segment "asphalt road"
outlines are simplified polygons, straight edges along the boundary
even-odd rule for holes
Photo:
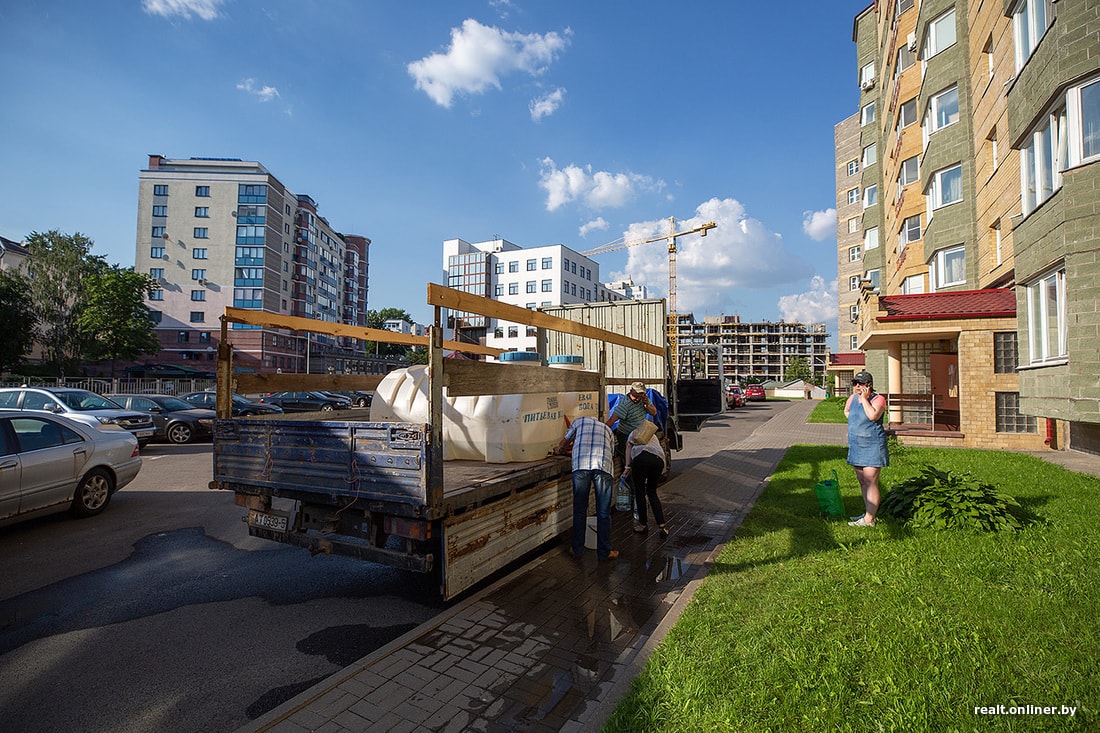
[[[0,557],[4,557],[0,604],[0,731],[111,731],[115,733],[186,731],[232,731],[440,612],[441,607],[425,585],[389,568],[337,557],[311,557],[306,551],[249,537],[231,493],[210,491],[210,445],[176,446],[154,445],[143,451],[145,461],[137,480],[116,494],[105,513],[87,520],[74,520],[63,514],[0,528]]]

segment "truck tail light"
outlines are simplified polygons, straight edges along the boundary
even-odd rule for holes
[[[408,539],[419,540],[427,540],[431,538],[431,526],[430,522],[419,520],[412,520],[395,517],[385,517],[383,527],[386,534],[394,535]]]

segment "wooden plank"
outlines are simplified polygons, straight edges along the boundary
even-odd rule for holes
[[[601,385],[600,375],[595,372],[576,371],[542,367],[483,362],[448,360],[443,367],[443,383],[450,397],[463,396],[573,392],[599,392]]]
[[[338,391],[357,390],[374,391],[385,375],[367,374],[277,374],[241,373],[234,376],[237,392],[242,394],[290,391]]]
[[[323,321],[293,316],[289,316],[227,306],[223,317],[226,321],[248,325],[264,326],[388,343],[427,347],[429,342],[428,337],[397,333],[383,329],[376,329]],[[444,349],[461,351],[497,357],[504,350],[464,342],[446,341],[442,344]]]
[[[457,311],[469,312],[520,324],[562,332],[615,344],[661,356],[665,355],[665,348],[617,333],[597,328],[580,323],[445,287],[434,283],[428,283],[428,304]]]

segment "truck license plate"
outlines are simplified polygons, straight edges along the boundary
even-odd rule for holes
[[[264,513],[254,510],[250,510],[247,519],[249,525],[281,532],[286,532],[288,525],[288,516],[279,514],[270,514]]]

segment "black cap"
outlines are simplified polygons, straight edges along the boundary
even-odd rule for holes
[[[873,384],[873,379],[872,374],[864,370],[856,373],[852,379],[853,383],[866,384]]]

